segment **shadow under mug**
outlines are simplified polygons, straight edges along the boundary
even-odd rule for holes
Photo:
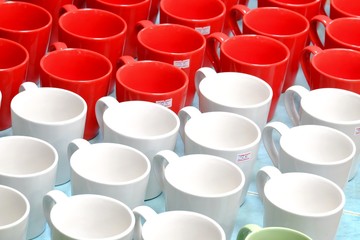
[[[139,100],[153,102],[164,106],[172,110],[176,113],[185,105],[186,96],[189,82],[188,77],[185,72],[173,65],[163,62],[150,60],[136,61],[132,56],[122,56],[119,61],[119,65],[123,65],[117,70],[116,79],[116,97],[119,102],[135,100]]]

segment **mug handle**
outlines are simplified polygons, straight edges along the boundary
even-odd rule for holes
[[[108,96],[103,96],[105,97],[101,97],[96,103],[95,108],[95,113],[97,121],[99,126],[100,132],[103,138],[104,136],[104,125],[103,116],[105,112],[109,107],[114,106],[117,104],[118,104],[118,102],[114,97]]]
[[[198,69],[195,74],[195,87],[198,94],[199,94],[199,85],[202,80],[208,77],[215,76],[217,74],[215,70],[213,68],[207,67],[203,67],[199,69]]]
[[[310,75],[310,70],[312,55],[315,55],[322,51],[323,51],[320,47],[312,45],[311,46],[307,46],[302,50],[300,58],[300,64],[304,75],[307,82],[310,87],[312,86]]]
[[[326,3],[327,5],[327,0],[321,0],[320,7],[319,11],[320,9],[320,14],[324,15],[328,15],[325,9]]]
[[[62,6],[59,11],[59,17],[68,12],[74,11],[78,10],[77,6],[73,4],[66,4]]]
[[[49,52],[60,50],[63,50],[68,48],[66,44],[67,43],[61,42],[55,42],[51,44],[48,49]]]
[[[174,152],[170,150],[163,150],[159,152],[153,157],[153,164],[154,174],[157,181],[160,186],[160,187],[162,191],[164,187],[165,177],[165,169],[168,164],[179,159],[179,156]]]
[[[328,26],[332,20],[327,16],[325,15],[316,15],[310,20],[310,24],[309,35],[310,39],[314,44],[314,45],[318,46],[323,49],[324,49],[324,44],[320,39],[318,28],[319,25],[317,24],[322,24],[324,27],[326,32],[327,25]]]
[[[43,196],[43,207],[44,215],[50,227],[53,228],[53,225],[51,221],[50,214],[52,209],[54,205],[67,199],[68,199],[68,196],[63,192],[59,190],[52,190]]]
[[[133,235],[133,240],[142,240],[142,221],[144,218],[144,222],[147,221],[157,215],[157,213],[151,208],[147,206],[138,206],[133,209],[134,217],[135,215],[135,225]]]
[[[299,104],[295,104],[297,103],[296,99],[299,99],[299,103],[300,102],[302,98],[306,96],[309,92],[309,90],[302,86],[298,85],[294,85],[287,89],[284,94],[284,101],[285,109],[293,124],[293,125],[297,126],[300,125],[300,116],[299,112],[300,112],[299,108],[300,108]]]
[[[264,200],[264,188],[267,181],[281,174],[280,170],[273,166],[264,166],[266,167],[262,167],[257,173],[256,178],[256,184],[259,196],[262,201]]]
[[[279,145],[275,140],[274,135],[274,131],[277,131],[281,138],[285,133],[289,131],[289,127],[283,123],[281,122],[269,122],[264,128],[262,133],[264,146],[273,164],[276,168],[279,168],[279,151],[277,147]]]
[[[38,86],[33,82],[25,82],[21,84],[19,88],[19,92],[28,91],[36,89],[38,89]]]
[[[141,20],[137,22],[135,26],[135,32],[138,33],[143,29],[147,27],[149,27],[155,25],[152,21],[148,20]]]
[[[229,38],[229,36],[223,33],[219,32],[217,32],[210,34],[206,39],[206,54],[214,68],[216,72],[220,72],[220,58],[218,54],[218,50],[222,43]]]
[[[191,106],[185,106],[187,107],[183,107],[178,113],[178,116],[180,120],[180,124],[179,133],[181,138],[184,144],[185,138],[185,126],[188,120],[196,116],[201,114],[200,110],[195,107]]]
[[[253,232],[256,232],[262,229],[263,228],[256,224],[248,224],[244,226],[239,230],[237,237],[237,239],[235,240],[245,240],[248,235]]]
[[[238,21],[242,20],[243,18],[251,9],[245,5],[241,4],[236,4],[230,8],[229,15],[229,22],[230,28],[234,36],[243,34],[242,31],[239,26]]]
[[[91,144],[91,143],[84,139],[80,138],[79,138],[71,141],[68,145],[67,151],[68,157],[69,161],[70,160],[72,155],[78,150],[81,148],[92,145]]]
[[[124,55],[120,57],[119,58],[117,64],[117,68],[119,68],[127,64],[129,64],[135,62],[135,60],[133,56],[128,55]]]

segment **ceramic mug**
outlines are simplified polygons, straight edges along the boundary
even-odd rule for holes
[[[303,49],[300,61],[301,67],[306,80],[311,90],[322,88],[338,88],[360,93],[360,73],[357,68],[360,64],[360,52],[355,50],[343,48],[337,48],[321,49],[320,47],[311,45],[313,46],[308,46]]]
[[[254,224],[247,224],[240,229],[238,233],[237,238],[236,240],[260,240],[264,239],[273,240],[284,240],[288,239],[305,240],[311,240],[311,238],[300,232],[289,228],[279,227],[269,227],[263,228],[258,225]]]
[[[119,103],[115,98],[108,96],[98,100],[96,107],[96,113],[102,134],[102,138],[104,142],[118,143],[130,146],[140,151],[145,154],[153,166],[153,157],[158,151],[166,149],[171,150],[175,149],[180,123],[178,116],[171,110],[161,105],[152,102],[142,101],[128,101]],[[153,169],[151,169],[145,200],[157,197],[161,192],[160,186],[156,180]]]
[[[259,195],[263,202],[264,207],[263,224],[264,227],[284,227],[293,229],[301,232],[313,239],[322,240],[326,240],[335,239],[336,234],[343,211],[345,203],[345,197],[344,193],[340,187],[332,181],[320,176],[314,174],[299,172],[282,173],[276,168],[272,166],[264,166],[258,172],[256,178],[256,182]]]
[[[0,239],[5,239],[22,240],[27,239],[27,235],[28,223],[29,219],[30,205],[28,200],[22,193],[17,190],[13,188],[2,185],[0,185],[0,210],[1,214],[0,235]]]
[[[257,34],[267,36],[275,39],[285,44],[290,52],[288,67],[282,89],[282,93],[289,87],[293,85],[295,82],[299,67],[299,61],[302,49],[307,45],[309,29],[309,22],[303,15],[288,9],[280,7],[263,7],[251,9],[244,5],[239,5],[232,6],[231,13],[231,26],[234,34],[238,35],[241,34]],[[242,20],[242,30],[241,30],[237,21]]]
[[[72,195],[85,194],[98,194],[114,198],[124,203],[132,209],[137,206],[143,205],[145,197],[151,167],[149,159],[141,152],[131,147],[125,145],[113,143],[99,143],[93,144],[83,139],[75,139],[68,145],[68,152],[71,170],[71,189]]]
[[[96,8],[109,11],[120,16],[126,22],[127,28],[126,38],[124,48],[124,55],[128,55],[136,57],[137,40],[136,37],[137,34],[136,29],[136,23],[142,20],[148,19],[150,6],[153,0],[134,0],[130,1],[126,0],[86,0],[86,6],[89,8]]]
[[[310,22],[310,38],[313,43],[323,49],[326,48],[347,48],[356,50],[360,51],[360,19],[356,17],[347,17],[337,18],[333,20],[325,15],[316,15]],[[319,31],[319,25],[324,27],[325,31]],[[321,40],[324,39],[324,42]]]
[[[2,94],[2,102],[0,110],[0,130],[4,130],[11,127],[11,121],[10,104],[12,99],[18,92],[20,86],[26,79],[26,74],[28,66],[29,60],[29,55],[27,50],[20,44],[16,42],[4,38],[0,38],[0,90]]]
[[[255,163],[257,159],[261,136],[260,128],[251,120],[243,116],[234,113],[226,112],[208,112],[202,113],[196,108],[192,106],[182,108],[179,113],[180,123],[180,133],[184,146],[184,154],[210,154],[224,158],[237,165],[243,172],[245,176],[245,182],[240,201],[240,205],[244,203],[246,196],[253,174]]]
[[[333,0],[330,1],[330,18],[332,19],[344,17],[359,17],[360,15],[360,3],[357,1],[334,0]]]
[[[51,14],[43,8],[37,5],[25,2],[10,1],[0,0],[0,37],[9,39],[18,43],[25,47],[29,55],[29,65],[25,81],[38,82],[39,78],[40,65],[39,64],[40,60],[47,50],[52,26],[53,22]]]
[[[212,219],[202,214],[190,211],[168,211],[157,214],[153,209],[147,206],[140,206],[133,209],[136,220],[136,226],[134,232],[134,240],[148,240],[152,239],[163,240],[173,239],[176,235],[176,239],[191,240],[205,239],[210,240],[224,240],[226,239],[224,231],[218,223]]]
[[[329,179],[337,184],[340,188],[344,189],[346,185],[349,176],[350,170],[356,151],[356,147],[352,139],[342,132],[333,128],[319,125],[301,125],[290,128],[282,122],[271,122],[266,125],[262,133],[262,137],[265,148],[274,166],[278,168],[282,173],[293,172],[305,172],[315,174]]]
[[[245,182],[245,176],[242,170],[232,162],[226,159],[217,156],[205,154],[190,154],[179,157],[176,153],[170,150],[163,150],[156,154],[153,159],[155,172],[158,180],[164,191],[165,205],[166,211],[176,211],[183,210],[196,212],[208,216],[217,222],[224,230],[227,239],[230,240],[232,235],[237,213],[241,202],[241,197]]]
[[[207,37],[207,54],[212,62],[216,72],[239,72],[249,74],[257,77],[265,81],[271,86],[273,93],[268,119],[269,121],[273,118],[283,87],[290,56],[290,52],[284,44],[277,40],[266,36],[258,35],[253,35],[247,34],[230,37],[222,33],[213,33]]]
[[[273,93],[270,85],[261,79],[252,75],[236,72],[223,72],[217,73],[214,69],[203,67],[196,72],[195,83],[199,100],[199,110],[202,112],[220,111],[236,113],[250,119],[256,123],[261,131],[267,122]]]
[[[47,142],[34,137],[20,136],[8,136],[0,138],[0,150],[2,153],[0,159],[0,184],[13,188],[21,192],[26,197],[29,202],[30,208],[29,219],[26,239],[31,239],[40,235],[45,229],[46,221],[42,209],[42,199],[45,194],[54,188],[55,184],[57,167],[58,167],[58,154],[55,148]],[[23,204],[21,210],[24,211]],[[4,201],[2,198],[0,202]],[[1,214],[3,217],[3,212]],[[12,237],[8,239],[13,239]]]
[[[117,70],[116,79],[116,97],[119,102],[135,100],[139,100],[153,102],[167,107],[177,113],[185,104],[189,80],[185,72],[173,65],[164,62],[149,60],[137,61],[131,56],[122,56],[119,60],[119,64],[120,68]]]
[[[357,174],[360,162],[359,153],[360,155],[360,130],[360,110],[360,95],[346,90],[334,88],[323,88],[310,91],[304,87],[300,86],[294,86],[285,91],[284,99],[285,109],[294,126],[312,124],[321,125],[334,128],[341,131],[350,137],[356,145],[356,151],[349,175],[349,181]]]
[[[57,42],[53,44],[52,43],[50,51],[40,60],[40,83],[42,87],[53,87],[65,89],[73,92],[81,96],[86,102],[88,107],[85,126],[84,138],[89,140],[94,138],[98,133],[99,128],[95,114],[95,105],[98,99],[107,95],[110,82],[111,82],[112,66],[111,62],[104,56],[94,51],[80,48],[68,48],[67,45],[62,42]]]
[[[70,48],[83,48],[97,52],[108,58],[112,64],[112,77],[109,85],[108,94],[109,94],[114,90],[118,58],[123,54],[124,47],[127,29],[126,23],[123,18],[111,12],[104,10],[93,8],[78,8],[71,4],[66,4],[60,9],[59,26],[59,41],[63,42]]]
[[[137,50],[138,60],[153,60],[165,62],[176,66],[184,71],[188,75],[189,81],[188,90],[185,105],[192,105],[195,94],[195,85],[194,83],[195,73],[202,65],[204,60],[206,43],[205,37],[195,30],[189,27],[177,24],[154,24],[149,20],[139,21],[138,25],[139,31],[137,36],[138,42],[138,46]]]
[[[50,227],[52,239],[65,239],[69,240],[92,239],[103,239],[126,240],[131,240],[135,224],[135,218],[133,213],[130,208],[123,203],[112,198],[95,194],[82,194],[68,197],[61,190],[51,190],[43,197],[43,204],[44,214]]]
[[[11,103],[11,107],[12,129],[13,135],[21,135],[35,137],[46,141],[54,146],[59,156],[56,178],[56,185],[62,184],[70,180],[70,165],[67,156],[67,147],[71,140],[78,138],[82,138],[84,133],[85,123],[87,108],[86,102],[78,95],[65,89],[45,87],[39,87],[31,82],[25,82],[20,87],[20,91],[13,99]]]

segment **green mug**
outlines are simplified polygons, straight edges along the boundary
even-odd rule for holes
[[[290,240],[288,239],[295,240],[312,240],[310,237],[298,231],[289,228],[279,227],[269,227],[263,228],[255,224],[250,224],[243,226],[239,231],[237,236],[237,240]]]

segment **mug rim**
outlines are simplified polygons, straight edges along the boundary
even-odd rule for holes
[[[335,25],[338,25],[339,23],[350,22],[359,22],[358,24],[360,27],[360,18],[356,17],[350,17],[350,16],[348,17],[336,18],[330,21],[330,22],[326,28],[325,30],[327,34],[331,37],[331,39],[341,46],[342,45],[346,46],[346,48],[354,49],[355,50],[359,51],[360,49],[360,42],[359,45],[358,45],[346,42],[343,41],[338,39],[336,35],[332,32]],[[338,48],[343,48],[341,47],[335,47]]]
[[[25,54],[25,58],[21,62],[16,65],[10,67],[4,68],[0,68],[0,73],[8,71],[13,71],[13,70],[21,68],[24,64],[25,65],[29,63],[29,54],[26,48],[22,45],[17,42],[14,41],[9,39],[3,38],[0,37],[0,45],[3,41],[4,43],[12,45],[17,47],[15,48],[21,49]]]

